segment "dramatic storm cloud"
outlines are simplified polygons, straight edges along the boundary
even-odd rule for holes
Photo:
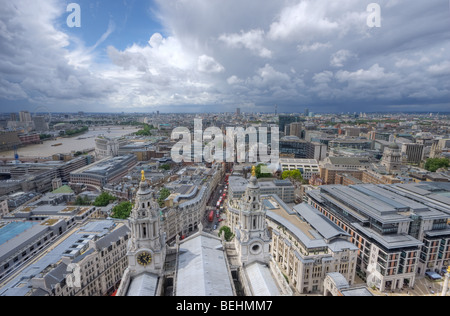
[[[403,0],[379,0],[381,27],[369,27],[368,0],[163,0],[115,2],[102,0],[95,3],[84,0],[78,2],[81,8],[81,28],[69,28],[66,23],[68,2],[60,0],[35,1],[29,0],[14,0],[3,4],[0,10],[0,110],[11,111],[47,106],[51,111],[150,111],[159,110],[163,112],[232,111],[237,107],[250,111],[273,111],[276,104],[279,111],[302,112],[306,107],[315,112],[342,111],[449,111],[450,105],[450,13],[448,0],[411,1]]]

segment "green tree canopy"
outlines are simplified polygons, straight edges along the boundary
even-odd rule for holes
[[[256,168],[256,176],[258,179],[261,178],[268,178],[272,177],[272,175],[268,169],[267,171],[267,168],[265,164],[258,164]]]
[[[160,207],[164,207],[165,199],[170,196],[171,193],[169,189],[165,188],[162,188],[159,195],[158,202],[160,206]]]
[[[222,233],[226,234],[224,236],[226,241],[229,242],[233,239],[235,235],[232,232],[230,228],[231,227],[226,226],[222,226],[219,230],[218,236],[220,237],[222,234]]]
[[[427,160],[425,164],[425,169],[431,172],[436,172],[438,169],[443,168],[449,168],[450,164],[450,160],[447,158],[431,158]]]
[[[171,168],[170,164],[162,164],[164,165],[160,165],[159,169],[166,170],[170,170]]]
[[[296,169],[297,170],[292,170],[284,171],[282,174],[282,179],[284,180],[288,178],[296,181],[301,182],[303,181],[303,178],[301,173],[300,170]]]
[[[142,129],[137,132],[136,133],[137,136],[151,136],[151,130],[156,128],[152,125],[145,124],[144,126],[143,124],[143,129]]]
[[[98,196],[94,202],[94,206],[99,207],[103,207],[108,205],[112,202],[116,200],[117,198],[110,194],[106,192],[102,192],[100,196]]]
[[[112,209],[112,213],[111,217],[113,218],[120,219],[127,219],[130,215],[133,206],[131,202],[127,201],[121,203]]]
[[[78,206],[87,206],[91,205],[91,204],[88,197],[83,197],[79,195],[76,199],[75,201],[75,205]]]

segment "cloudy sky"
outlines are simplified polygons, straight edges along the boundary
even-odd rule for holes
[[[97,1],[29,0],[3,1],[0,10],[0,112],[45,109],[56,112],[76,111],[99,112],[216,112],[234,111],[238,107],[247,112],[273,112],[278,104],[278,112],[303,112],[306,107],[315,112],[434,111],[450,111],[450,15],[449,0],[378,0],[381,10],[381,27],[369,27],[367,21],[371,13],[367,11],[370,0],[101,0]],[[67,7],[71,1],[80,5],[81,27],[69,27]]]

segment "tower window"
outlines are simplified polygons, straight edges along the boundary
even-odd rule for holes
[[[147,233],[146,226],[144,223],[143,228],[143,237],[146,238],[147,237]]]

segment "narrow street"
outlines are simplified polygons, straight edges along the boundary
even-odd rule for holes
[[[205,231],[212,232],[218,232],[219,224],[220,217],[224,217],[224,211],[220,212],[219,217],[217,217],[217,203],[222,197],[222,201],[219,207],[219,212],[220,210],[220,206],[224,206],[226,202],[227,195],[223,196],[225,193],[227,185],[226,182],[226,176],[221,179],[221,180],[211,196],[207,204],[203,220],[203,224]],[[212,217],[211,216],[211,212],[213,212]]]

